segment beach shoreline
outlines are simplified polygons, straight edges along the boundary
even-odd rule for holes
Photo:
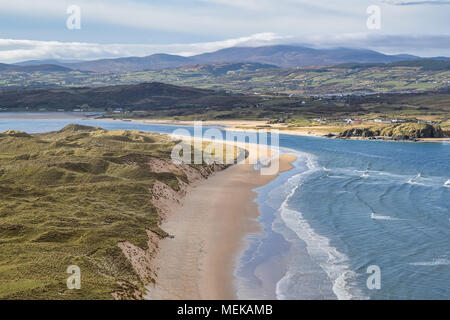
[[[220,126],[226,131],[249,132],[256,132],[261,130],[265,130],[269,132],[276,130],[281,134],[297,136],[325,138],[337,138],[335,133],[326,130],[326,127],[321,127],[319,131],[317,127],[291,128],[281,125],[267,125],[267,121],[259,120],[209,120],[207,121],[200,121],[203,126]],[[157,119],[128,119],[102,118],[93,118],[84,114],[80,114],[72,112],[44,112],[40,113],[31,113],[27,116],[25,113],[17,114],[0,114],[0,119],[64,119],[68,118],[90,120],[107,121],[130,122],[146,124],[163,125],[188,126],[194,126],[195,121]],[[413,140],[397,140],[386,137],[380,137],[376,139],[360,137],[350,137],[342,140],[392,141],[397,142],[416,142],[439,143],[450,143],[450,137],[436,138],[420,138]]]
[[[324,138],[336,138],[336,134],[331,132],[327,131],[325,127],[320,130],[310,130],[313,129],[318,129],[313,127],[309,128],[307,127],[299,129],[286,129],[287,127],[276,125],[267,126],[267,121],[255,120],[212,120],[208,121],[200,121],[203,126],[220,126],[227,131],[250,132],[256,132],[262,130],[270,132],[277,129],[279,134],[298,136]],[[122,120],[110,118],[99,118],[95,120],[110,121],[122,121],[148,124],[163,125],[194,126],[195,121],[174,120],[154,119],[126,119]],[[414,140],[398,140],[400,142],[417,142],[440,143],[450,142],[450,137],[445,137],[443,138],[421,138]],[[349,137],[341,140],[354,140],[377,141],[392,141],[396,142],[398,141],[387,137],[376,139],[357,137]]]
[[[171,300],[182,299],[192,300],[199,299],[221,299],[232,300],[237,299],[236,293],[234,272],[241,254],[247,245],[245,239],[248,234],[261,231],[262,227],[257,220],[260,214],[255,200],[257,196],[253,189],[267,184],[278,176],[278,173],[273,175],[261,175],[259,171],[254,169],[253,164],[236,164],[216,173],[208,179],[198,184],[187,193],[182,205],[167,217],[161,227],[174,237],[167,238],[160,241],[158,253],[153,262],[157,276],[155,284],[147,287],[148,291],[146,298],[154,300],[167,299]],[[291,163],[296,160],[295,156],[286,154],[279,157],[279,173],[292,169]]]
[[[0,119],[27,119],[31,120],[36,119],[48,119],[52,120],[65,119],[84,119],[86,120],[90,118],[86,114],[75,112],[17,112],[19,113],[11,112],[13,113],[5,112],[0,112]]]

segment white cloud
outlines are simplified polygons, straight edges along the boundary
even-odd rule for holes
[[[264,8],[266,8],[271,4],[269,0],[198,0],[201,2],[208,4],[212,4],[225,6],[229,6],[239,8],[254,10],[258,10],[258,11]]]
[[[86,60],[135,56],[144,56],[156,53],[167,53],[188,56],[207,52],[211,52],[225,48],[236,46],[258,46],[276,44],[286,44],[293,43],[316,47],[351,47],[368,48],[389,54],[406,53],[415,54],[423,56],[436,56],[441,55],[450,56],[450,34],[445,35],[388,35],[361,33],[333,35],[313,35],[299,38],[289,37],[283,37],[274,33],[262,33],[250,36],[220,41],[188,44],[106,44],[75,42],[44,41],[26,40],[0,39],[0,61],[4,63],[12,63],[27,60],[53,59]]]
[[[215,51],[221,49],[236,46],[256,46],[272,44],[289,38],[272,33],[259,33],[251,36],[212,42],[185,44],[173,44],[163,45],[153,44],[149,45],[143,44],[106,44],[75,42],[43,41],[27,40],[0,39],[0,61],[4,63],[12,63],[26,60],[45,59],[92,59],[111,58],[131,56],[144,56],[156,53],[166,53],[177,54],[186,56]]]
[[[370,49],[382,52],[388,54],[413,54],[425,57],[442,56],[450,56],[450,34],[433,35],[413,34],[406,34],[390,35],[371,33],[347,33],[349,34],[329,35],[313,35],[301,39],[305,42],[316,47],[354,47]]]
[[[67,7],[76,3],[81,9],[82,20],[87,20],[92,22],[109,24],[113,25],[147,29],[166,30],[181,32],[191,31],[203,33],[208,33],[208,27],[222,23],[225,24],[226,20],[221,17],[206,14],[203,10],[195,10],[195,8],[185,7],[180,7],[176,8],[169,6],[154,5],[151,3],[145,3],[126,0],[122,1],[112,0],[108,1],[96,0],[89,1],[85,0],[70,1],[64,0],[42,0],[38,1],[20,0],[8,1],[10,0],[0,0],[0,8],[1,12],[5,12],[34,17],[42,17],[64,19],[67,17],[66,10]]]
[[[163,2],[149,2],[126,0],[121,1],[115,0],[41,0],[37,1],[23,0],[0,0],[0,12],[15,15],[27,16],[33,19],[59,19],[63,20],[67,17],[66,9],[69,5],[76,4],[81,8],[82,20],[93,23],[152,30],[161,30],[189,34],[207,36],[215,35],[220,37],[245,33],[259,33],[269,29],[281,33],[287,33],[291,30],[302,31],[314,26],[314,29],[327,30],[333,19],[337,19],[340,23],[333,25],[334,29],[363,26],[359,19],[364,22],[366,13],[363,5],[360,11],[357,6],[348,5],[357,0],[348,0],[346,5],[329,0],[325,0],[320,4],[313,0],[195,0],[173,3],[169,1]]]
[[[446,5],[450,4],[450,0],[382,0],[382,2],[389,4],[402,6],[413,5]]]
[[[17,18],[17,32],[14,25],[1,25],[3,38],[31,39],[27,40],[0,40],[10,45],[0,48],[0,61],[13,61],[48,58],[89,59],[125,56],[142,56],[158,52],[191,55],[237,45],[244,45],[294,42],[338,46],[358,46],[393,52],[397,51],[427,55],[450,55],[448,47],[443,48],[439,34],[448,30],[449,24],[447,12],[438,6],[404,5],[408,3],[441,3],[445,0],[320,0],[181,0],[173,1],[161,0],[155,1],[133,0],[0,0],[0,13]],[[367,6],[376,3],[382,4],[382,30],[370,32],[366,28]],[[82,31],[67,31],[65,21],[67,17],[66,8],[74,3],[81,7],[82,21]],[[400,35],[406,40],[393,43],[389,40],[393,34]],[[46,34],[63,41],[33,41],[32,39],[46,39]],[[105,33],[115,44],[98,44],[106,42]],[[201,42],[205,39],[230,39],[221,41]],[[60,25],[60,29],[48,30],[48,26]],[[122,26],[126,32],[119,32],[116,36],[111,30],[122,30]],[[26,17],[28,29],[20,24]],[[77,39],[83,42],[72,42],[66,39]],[[155,39],[153,44],[148,44],[149,39]],[[255,35],[250,37],[240,37],[248,34]],[[177,40],[171,40],[172,34]],[[128,44],[133,40],[137,44]]]

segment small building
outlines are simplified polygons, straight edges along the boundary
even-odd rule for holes
[[[391,121],[386,119],[374,119],[374,122],[379,123],[391,123]]]
[[[405,119],[393,119],[392,118],[391,123],[403,123],[408,121]]]

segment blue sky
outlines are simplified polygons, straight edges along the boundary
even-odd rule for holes
[[[126,56],[142,56],[159,52],[188,55],[211,51],[235,45],[261,45],[285,43],[305,44],[318,47],[348,46],[369,48],[388,53],[409,53],[424,56],[450,55],[450,0],[435,1],[431,0],[246,0],[95,0],[0,0],[0,62],[13,62],[32,59],[90,59]],[[66,12],[68,5],[78,5],[81,10],[81,30],[70,30],[65,26],[68,16]],[[368,29],[366,23],[369,16],[366,11],[371,4],[381,8],[381,28],[377,30]]]

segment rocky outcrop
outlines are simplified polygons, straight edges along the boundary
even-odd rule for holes
[[[436,126],[428,124],[410,123],[405,123],[403,124],[397,124],[382,128],[354,128],[346,130],[337,136],[344,139],[356,137],[370,139],[378,139],[401,140],[413,140],[425,138],[441,138],[445,136],[440,126]]]
[[[442,138],[443,134],[442,130],[439,126],[435,126],[428,124],[408,123],[397,125],[386,127],[381,130],[379,135],[391,137],[395,138],[402,137],[408,139],[433,138]]]
[[[376,135],[377,134],[370,129],[368,128],[353,128],[344,131],[337,137],[341,138],[345,138],[358,137],[367,138],[372,137]]]

